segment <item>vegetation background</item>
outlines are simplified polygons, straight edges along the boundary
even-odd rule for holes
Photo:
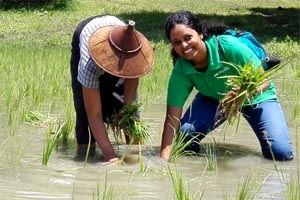
[[[143,109],[147,107],[148,102],[164,104],[168,77],[172,67],[170,55],[170,46],[164,34],[164,24],[167,17],[177,10],[186,9],[196,13],[200,19],[220,20],[233,28],[252,31],[270,53],[280,58],[283,64],[289,63],[289,67],[284,68],[276,82],[285,83],[279,85],[281,98],[297,99],[299,92],[299,65],[300,45],[299,41],[300,31],[300,6],[298,0],[266,0],[259,2],[255,1],[221,0],[123,0],[0,0],[0,43],[1,47],[0,62],[1,73],[0,78],[0,99],[1,104],[0,111],[4,117],[1,123],[6,127],[7,123],[13,135],[17,130],[17,123],[26,121],[26,117],[30,112],[57,113],[62,116],[63,120],[68,122],[68,132],[73,132],[74,114],[70,81],[69,65],[70,55],[70,45],[73,32],[77,24],[84,19],[91,16],[108,13],[119,16],[126,21],[132,20],[136,21],[136,28],[150,40],[155,50],[155,62],[153,70],[146,76],[142,78],[140,89],[140,97],[143,104]],[[300,104],[294,103],[293,118],[298,118],[300,111]]]
[[[233,28],[252,31],[270,53],[281,58],[283,64],[290,63],[290,67],[286,67],[281,75],[281,79],[277,80],[286,83],[280,86],[282,98],[286,98],[286,94],[293,95],[288,98],[297,98],[299,91],[298,85],[299,73],[299,57],[300,53],[299,40],[300,6],[298,0],[263,0],[258,5],[257,1],[218,0],[131,0],[0,0],[0,36],[1,44],[0,65],[1,70],[0,79],[1,83],[0,93],[1,105],[0,112],[7,116],[2,121],[11,125],[13,121],[24,120],[26,113],[37,111],[47,113],[58,112],[69,119],[73,119],[72,96],[70,89],[70,75],[69,71],[70,45],[73,32],[77,24],[84,19],[90,16],[108,13],[119,16],[125,20],[135,20],[136,28],[150,40],[155,50],[155,62],[153,70],[141,80],[140,95],[141,101],[145,105],[149,102],[164,103],[168,76],[173,66],[169,55],[170,47],[164,33],[164,24],[167,16],[176,11],[182,9],[190,10],[198,15],[202,19],[209,19],[222,21]],[[297,117],[300,108],[296,103],[293,115]]]

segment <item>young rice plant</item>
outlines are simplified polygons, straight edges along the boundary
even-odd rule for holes
[[[239,114],[244,104],[250,102],[252,97],[255,95],[259,95],[262,91],[260,86],[268,81],[271,76],[280,69],[283,67],[276,66],[266,71],[263,71],[262,68],[255,68],[252,63],[248,63],[243,66],[241,66],[232,63],[224,62],[225,63],[234,68],[235,68],[238,73],[237,75],[233,75],[223,76],[219,78],[227,78],[226,83],[228,87],[234,89],[236,94],[234,97],[231,92],[227,93],[220,102],[220,105],[217,111],[217,119],[222,119],[222,116],[226,117],[229,123],[231,125],[238,114]]]

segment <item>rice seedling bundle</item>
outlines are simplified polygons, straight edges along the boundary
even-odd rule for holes
[[[251,98],[255,95],[259,95],[262,91],[260,86],[268,81],[270,77],[282,67],[277,66],[266,71],[265,71],[260,67],[258,68],[254,67],[252,63],[248,63],[243,66],[241,66],[231,63],[223,62],[236,69],[238,75],[233,75],[223,76],[219,78],[227,78],[226,83],[228,88],[231,88],[231,91],[223,95],[225,96],[221,99],[219,107],[217,111],[217,119],[224,117],[228,120],[229,124],[232,124],[237,115],[239,114],[244,104],[251,102]]]
[[[118,117],[116,121],[112,124],[112,128],[115,135],[120,135],[123,129],[125,135],[127,135],[130,139],[129,143],[136,142],[143,143],[150,138],[149,130],[149,126],[144,122],[146,121],[141,120],[138,114],[139,110],[140,104],[129,104],[131,105],[126,105],[121,109],[120,113],[120,117]]]

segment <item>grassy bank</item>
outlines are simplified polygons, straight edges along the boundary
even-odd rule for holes
[[[38,84],[42,91],[55,87],[54,91],[42,96],[47,99],[59,96],[57,92],[64,90],[69,83],[69,75],[68,70],[70,51],[70,44],[73,31],[77,23],[89,16],[108,13],[115,14],[126,20],[135,19],[137,29],[144,33],[151,41],[156,52],[155,66],[152,72],[144,78],[141,90],[146,90],[152,96],[158,96],[165,92],[167,75],[170,71],[171,65],[169,54],[169,47],[165,40],[164,31],[164,22],[169,14],[179,9],[187,9],[197,13],[201,19],[220,19],[234,28],[251,30],[273,54],[285,60],[295,58],[299,53],[299,3],[297,8],[296,1],[261,1],[259,8],[256,1],[239,2],[235,1],[201,1],[193,0],[185,1],[181,0],[175,1],[105,1],[86,1],[75,1],[65,10],[47,10],[43,9],[33,10],[17,10],[1,11],[0,25],[2,57],[0,63],[6,73],[2,73],[4,77],[8,73],[16,75],[22,73],[18,82],[24,87],[24,83]],[[35,79],[29,78],[31,74],[36,74]],[[9,84],[5,87],[14,87],[16,84]],[[7,83],[7,77],[0,78]]]

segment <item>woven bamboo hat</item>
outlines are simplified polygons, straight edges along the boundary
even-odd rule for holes
[[[122,26],[107,26],[99,29],[92,34],[89,40],[89,50],[92,58],[98,66],[107,72],[116,76],[126,78],[135,78],[140,77],[148,73],[151,69],[153,65],[154,61],[154,51],[146,37],[136,30],[134,26],[136,22],[132,21],[129,21],[128,25]]]

